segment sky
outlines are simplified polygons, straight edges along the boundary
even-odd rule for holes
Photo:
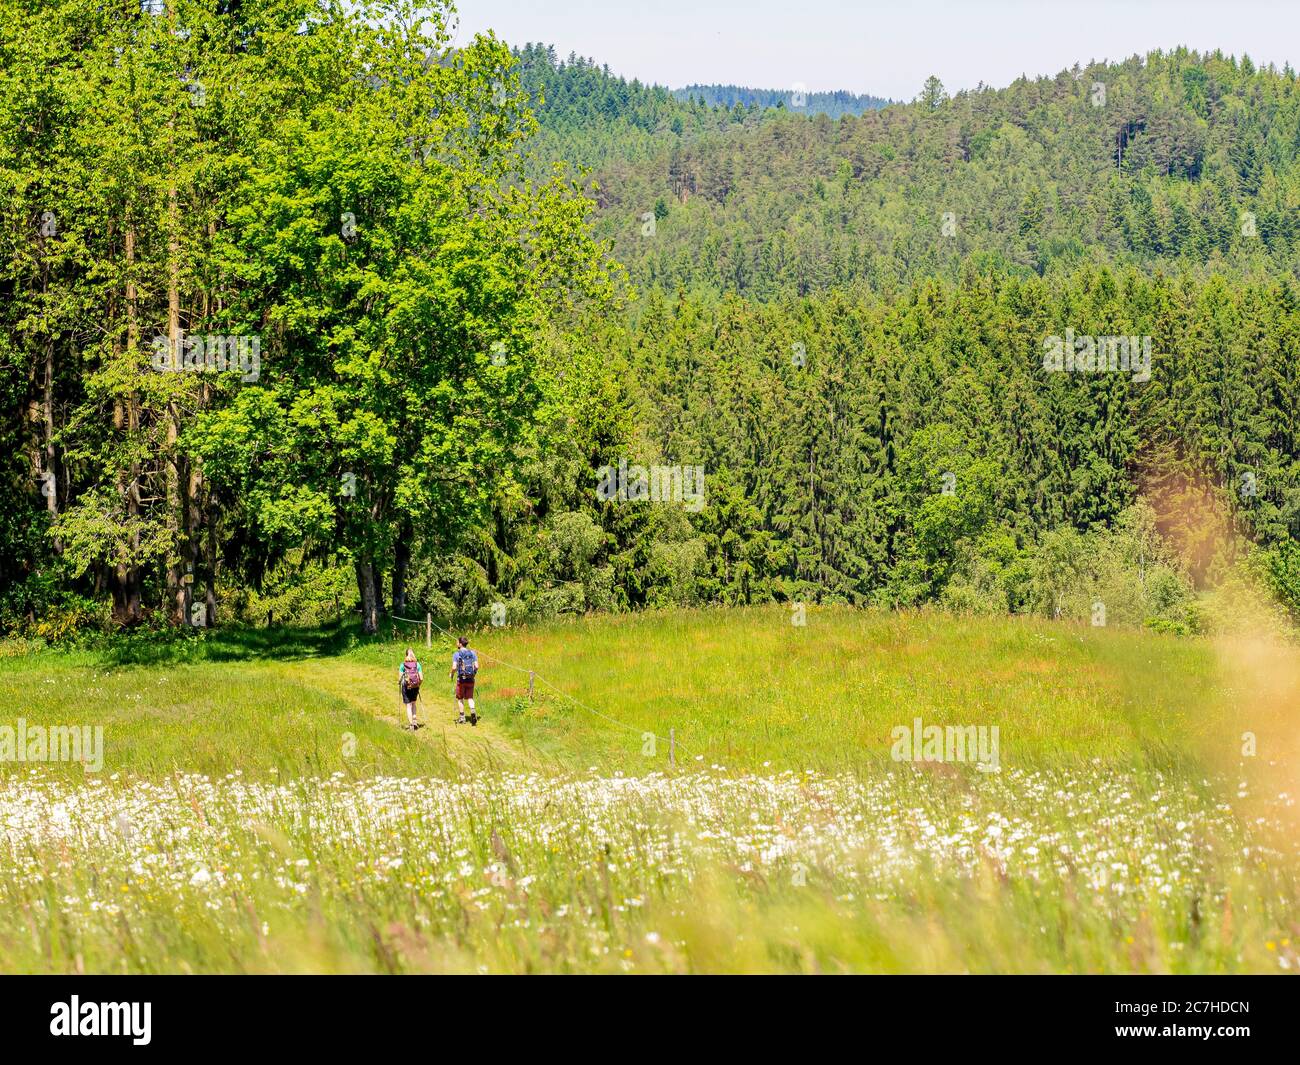
[[[489,28],[512,46],[534,41],[554,45],[562,57],[574,52],[608,65],[615,74],[676,88],[693,83],[720,83],[779,89],[806,86],[809,91],[846,90],[902,100],[914,99],[928,75],[936,74],[950,92],[980,84],[1003,87],[1022,75],[1050,75],[1092,59],[1113,59],[1178,46],[1250,56],[1255,63],[1300,66],[1300,0],[915,0],[595,0],[454,0],[459,13],[459,42]]]

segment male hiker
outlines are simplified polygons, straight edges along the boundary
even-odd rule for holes
[[[408,728],[413,731],[421,727],[416,715],[416,704],[422,679],[422,668],[412,649],[408,647],[402,664],[399,668],[399,686],[401,698],[408,715]]]
[[[453,656],[450,676],[456,677],[456,686],[455,695],[458,715],[456,723],[461,724],[466,722],[464,705],[467,700],[470,709],[469,724],[477,725],[477,717],[474,696],[474,687],[478,664],[476,653],[468,647],[469,642],[467,637],[461,636],[458,640],[458,648]]]

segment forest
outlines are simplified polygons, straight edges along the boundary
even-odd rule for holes
[[[50,641],[131,627],[200,628],[271,619],[312,623],[355,613],[374,632],[387,615],[492,620],[688,605],[828,602],[1088,618],[1101,606],[1113,620],[1189,634],[1216,624],[1209,589],[1264,595],[1300,620],[1300,86],[1294,73],[1219,54],[1157,52],[951,95],[932,77],[909,104],[855,98],[804,113],[754,92],[641,85],[584,58],[485,36],[453,46],[445,5],[274,0],[36,4],[0,0],[0,402],[5,512],[0,518],[0,628]],[[619,463],[704,469],[703,507],[602,496],[599,471]],[[1061,336],[1092,351],[1118,336],[1150,354],[1149,374],[1117,372],[1100,357],[1056,367],[1043,354]]]

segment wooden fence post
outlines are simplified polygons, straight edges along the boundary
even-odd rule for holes
[[[534,689],[534,671],[530,670],[529,672],[528,695],[530,703],[533,699]]]
[[[432,629],[431,616],[431,612],[426,612],[426,648],[431,648],[431,633]]]

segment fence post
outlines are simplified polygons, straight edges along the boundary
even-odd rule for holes
[[[675,765],[675,730],[670,727],[670,734],[669,738],[670,742],[670,765]]]
[[[533,701],[534,687],[534,671],[530,670],[529,672],[528,693],[529,701]]]
[[[432,626],[431,621],[431,612],[426,612],[426,648],[431,648],[431,630]]]

